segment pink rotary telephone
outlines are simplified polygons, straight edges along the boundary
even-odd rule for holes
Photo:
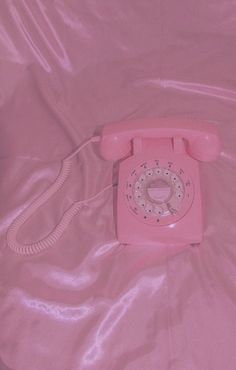
[[[108,124],[103,130],[100,147],[102,156],[106,159],[114,161],[121,160],[119,166],[119,175],[117,209],[117,230],[118,240],[122,243],[137,245],[141,244],[170,245],[176,246],[202,242],[203,232],[202,207],[198,161],[214,161],[220,153],[220,144],[218,135],[215,127],[206,122],[162,118],[160,119],[137,120]]]

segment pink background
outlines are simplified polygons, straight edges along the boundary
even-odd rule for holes
[[[62,1],[32,0],[2,1],[0,5],[0,192],[1,196],[0,209],[0,370],[236,370],[236,340],[236,263],[235,244],[236,192],[235,188],[236,138],[235,112],[236,104],[236,37],[236,11],[234,2],[198,0],[166,1],[122,0],[66,0]],[[130,118],[174,116],[211,120],[219,127],[223,148],[220,159],[212,164],[201,164],[201,174],[204,192],[206,225],[204,240],[200,248],[190,248],[172,257],[152,247],[126,248],[117,242],[112,214],[114,193],[110,190],[94,201],[72,221],[68,230],[54,248],[39,256],[24,258],[14,255],[6,246],[6,231],[16,216],[56,178],[63,157],[107,122]],[[79,155],[72,175],[62,190],[24,226],[20,236],[26,242],[37,240],[49,232],[72,202],[94,194],[112,181],[112,164],[100,159],[97,144],[92,144]]]

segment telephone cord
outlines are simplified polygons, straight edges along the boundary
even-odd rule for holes
[[[85,200],[77,201],[72,204],[65,212],[59,222],[51,232],[43,238],[33,243],[21,243],[17,238],[19,231],[24,224],[32,217],[34,213],[62,188],[65,182],[68,178],[72,169],[72,160],[82,149],[92,142],[98,142],[101,138],[98,136],[94,136],[86,141],[70,154],[62,161],[62,165],[56,180],[40,195],[13,221],[8,230],[7,235],[7,243],[11,250],[20,255],[33,255],[46,250],[54,245],[61,237],[67,228],[74,216],[85,206],[91,201],[99,197],[104,192],[112,187],[112,184],[108,185],[99,192]]]

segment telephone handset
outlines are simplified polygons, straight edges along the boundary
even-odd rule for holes
[[[216,129],[211,123],[179,119],[159,118],[160,119],[133,120],[109,124],[104,127],[100,144],[101,153],[104,159],[115,161],[120,160],[119,167],[118,193],[117,204],[117,229],[118,239],[121,243],[130,244],[183,245],[201,242],[203,234],[202,207],[198,160],[209,162],[217,159],[220,152],[220,140]]]

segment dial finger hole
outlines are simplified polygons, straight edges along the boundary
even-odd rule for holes
[[[183,198],[183,193],[179,191],[177,191],[176,194],[176,198],[180,200],[184,199]]]
[[[135,190],[135,197],[139,199],[141,198],[142,194],[141,192],[137,190],[136,192]]]
[[[148,203],[145,208],[145,211],[148,213],[152,213],[153,209],[152,205],[149,203]]]
[[[183,186],[181,182],[179,181],[178,180],[175,184],[175,186],[178,192],[179,191],[183,191]]]
[[[138,202],[139,206],[143,208],[145,208],[146,204],[146,203],[144,199],[140,199]]]
[[[139,179],[139,180],[142,184],[144,182],[146,178],[145,175],[141,175]]]
[[[162,207],[156,206],[154,210],[155,214],[159,216],[163,215],[163,211]]]
[[[141,189],[142,186],[140,182],[136,182],[135,185],[135,189],[137,190]]]
[[[170,176],[170,171],[168,169],[164,169],[163,173],[165,177],[166,175],[167,177]]]
[[[155,174],[160,175],[162,174],[162,170],[160,168],[156,168],[155,170]]]
[[[171,178],[172,182],[172,183],[176,184],[178,181],[177,175],[174,174],[174,176],[173,174]]]
[[[150,169],[148,171],[147,170],[145,174],[149,177],[153,175],[153,171],[154,170]]]

